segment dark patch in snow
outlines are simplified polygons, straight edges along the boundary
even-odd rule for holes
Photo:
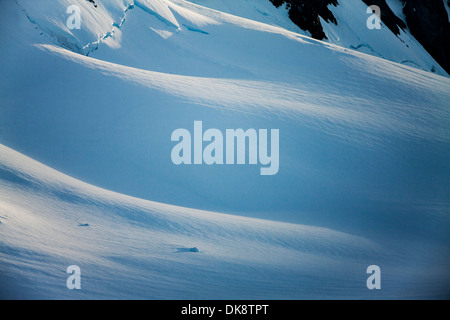
[[[411,33],[422,45],[435,60],[450,74],[450,61],[448,58],[450,55],[450,24],[448,20],[448,15],[443,1],[403,0],[402,1],[404,5],[403,12],[406,17],[406,21]]]
[[[148,7],[139,1],[137,0],[135,0],[135,1],[134,5],[139,8],[148,13],[154,16],[159,20],[165,24],[170,27],[172,27],[178,30],[179,29],[177,25],[174,24],[156,12],[152,10]]]
[[[82,227],[89,227],[89,224],[81,224],[81,223],[77,226]]]
[[[177,248],[177,252],[185,252],[198,253],[200,252],[198,248],[197,247],[194,247],[190,248]]]

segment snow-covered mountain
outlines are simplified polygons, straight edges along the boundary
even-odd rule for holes
[[[348,25],[340,37],[355,37],[381,47],[377,55],[393,60],[406,57],[422,68],[394,62],[333,44],[331,34],[346,24],[327,29],[329,42],[313,39],[291,22],[287,12],[267,1],[210,1],[156,0],[41,0],[0,1],[0,75],[0,292],[2,297],[49,298],[288,298],[443,298],[449,295],[450,157],[450,78],[426,71],[437,64],[405,30],[403,37],[411,40],[409,52],[400,47],[397,36],[382,28],[387,49],[365,29],[367,16],[355,14],[363,5],[329,7],[339,22],[351,13],[360,20],[364,28]],[[271,176],[261,176],[259,165],[175,165],[171,159],[173,131],[182,128],[194,133],[194,121],[201,121],[205,129],[279,129],[279,173]],[[68,265],[80,265],[82,272],[82,291],[72,291],[65,288]],[[383,290],[371,291],[366,288],[366,268],[371,265],[381,266]],[[68,29],[68,7],[75,4],[80,8],[81,29]]]
[[[450,69],[447,58],[450,54],[450,18],[448,1],[393,0],[240,0],[218,1],[214,0],[189,0],[192,2],[218,10],[251,19],[278,26],[344,47],[400,63],[447,76]],[[367,8],[372,5],[380,7],[381,29],[377,30],[367,28],[367,21],[373,13],[367,13]]]

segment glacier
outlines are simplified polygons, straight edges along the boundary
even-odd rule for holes
[[[275,21],[282,18],[282,11],[267,9],[262,22],[249,17],[241,17],[182,0],[96,0],[97,7],[87,0],[1,1],[0,6],[0,60],[0,298],[61,299],[293,299],[317,298],[384,299],[448,298],[450,285],[450,183],[450,78],[318,40]],[[171,133],[178,128],[190,128],[195,121],[203,121],[205,127],[218,129],[253,128],[279,129],[280,148],[279,171],[275,176],[259,176],[259,167],[246,165],[226,166],[175,166],[171,160]],[[379,264],[382,271],[382,291],[369,291],[366,286],[366,267]],[[75,3],[81,8],[82,20],[81,30],[70,30],[65,26],[67,6]],[[82,290],[66,289],[66,267],[76,264],[82,270]]]

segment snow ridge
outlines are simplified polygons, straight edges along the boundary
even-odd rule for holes
[[[94,299],[110,298],[193,299],[406,298],[447,298],[450,286],[449,228],[450,160],[450,79],[442,76],[321,41],[266,23],[275,10],[258,5],[259,22],[178,0],[143,0],[133,9],[129,0],[96,1],[97,9],[87,0],[74,0],[83,10],[83,29],[69,31],[65,25],[67,0],[0,2],[0,33],[5,45],[0,52],[0,168],[0,297]],[[280,133],[280,170],[276,176],[261,177],[258,168],[244,165],[202,166],[175,166],[169,156],[174,145],[170,138],[176,128],[192,129],[194,123],[201,120],[205,129],[278,129]],[[81,267],[84,287],[81,291],[66,290],[66,267],[75,264]],[[375,293],[366,288],[367,267],[375,264],[382,268],[383,290]],[[361,41],[366,35],[347,38],[352,46],[365,43],[376,49],[372,41]],[[255,4],[258,2],[219,2],[228,6]],[[35,31],[30,19],[38,24],[46,38]],[[95,49],[88,56],[78,53],[87,44],[86,50]],[[72,39],[73,51],[67,48],[68,39]],[[28,19],[17,3],[27,10]]]

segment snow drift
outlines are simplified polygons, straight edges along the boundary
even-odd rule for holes
[[[450,79],[441,76],[312,39],[286,29],[216,11],[181,0],[97,1],[97,9],[88,1],[75,1],[82,9],[82,29],[69,31],[65,26],[67,1],[33,1],[1,2],[0,35],[3,42],[0,88],[0,207],[2,296],[45,298],[324,298],[329,297],[374,298],[444,297],[448,295],[450,179]],[[275,177],[260,177],[258,168],[243,166],[175,166],[170,160],[172,132],[178,128],[191,128],[195,120],[202,120],[205,126],[218,129],[257,128],[280,129],[280,171]],[[83,270],[83,290],[74,293],[65,289],[65,267],[77,263]],[[365,288],[366,268],[375,263],[383,269],[383,291],[373,293]]]

